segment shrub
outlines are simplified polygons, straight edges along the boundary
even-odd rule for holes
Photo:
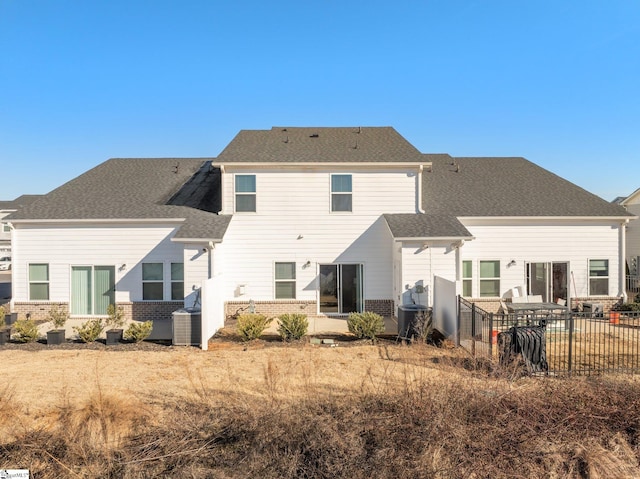
[[[309,325],[306,314],[296,313],[286,313],[278,316],[278,332],[284,341],[298,340],[307,334],[308,327]]]
[[[0,305],[0,328],[4,328],[6,325],[6,319],[5,321],[6,312],[4,306]]]
[[[14,325],[15,334],[14,338],[18,341],[23,342],[35,342],[38,338],[38,329],[33,319],[29,319],[27,320],[18,320]]]
[[[152,331],[153,326],[153,322],[149,320],[149,321],[131,323],[127,329],[124,334],[125,339],[133,341],[137,343],[142,341],[149,337]]]
[[[107,308],[107,313],[108,317],[106,323],[110,328],[119,329],[123,327],[125,321],[124,310],[122,306],[117,306],[117,308],[115,304],[109,304]]]
[[[623,303],[615,304],[611,309],[614,311],[618,311],[622,312],[627,311],[640,311],[640,303],[634,303],[636,302],[632,303]]]
[[[430,310],[417,312],[411,324],[412,340],[420,342],[426,342],[430,340],[433,334],[432,311]]]
[[[81,340],[86,343],[93,342],[99,337],[102,332],[104,327],[103,323],[101,319],[96,319],[87,321],[80,326],[73,328],[76,332]]]
[[[271,322],[273,318],[267,318],[264,314],[250,313],[239,315],[237,322],[237,332],[243,340],[247,341],[259,338]]]
[[[56,329],[62,329],[66,323],[69,318],[69,314],[66,310],[61,308],[57,305],[53,305],[49,312],[49,319],[53,324]]]
[[[361,313],[351,313],[347,320],[348,330],[357,337],[362,339],[365,338],[375,341],[376,336],[384,331],[385,327],[383,317],[373,312],[365,312]]]

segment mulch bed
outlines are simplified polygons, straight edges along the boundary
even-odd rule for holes
[[[117,345],[109,346],[105,345],[105,340],[100,340],[89,343],[85,343],[80,341],[68,340],[62,344],[58,345],[48,345],[44,339],[39,341],[24,343],[12,341],[0,347],[0,351],[5,350],[39,351],[48,350],[94,350],[117,351],[166,351],[171,349],[184,348],[184,346],[172,346],[169,341],[164,342],[158,341],[144,341],[137,343],[124,341]]]

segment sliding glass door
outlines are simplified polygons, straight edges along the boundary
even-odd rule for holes
[[[363,308],[363,264],[326,264],[320,265],[319,278],[320,312],[327,314],[347,314],[353,312],[362,312]]]
[[[72,266],[71,275],[71,315],[106,315],[108,305],[115,303],[115,266]]]
[[[527,282],[528,294],[533,295],[541,295],[544,302],[555,302],[559,299],[568,300],[568,289],[569,279],[567,262],[533,262],[527,264]]]

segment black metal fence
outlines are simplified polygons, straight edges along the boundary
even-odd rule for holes
[[[568,312],[563,314],[559,312],[520,314],[490,313],[459,297],[459,332],[460,344],[477,355],[484,355],[497,360],[500,354],[498,340],[500,333],[512,331],[511,327],[542,326],[544,330],[548,374],[565,375],[587,375],[609,373],[640,373],[640,312],[614,312],[595,314]]]

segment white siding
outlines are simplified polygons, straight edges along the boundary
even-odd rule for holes
[[[634,271],[633,264],[633,259],[637,260],[640,255],[640,220],[631,220],[627,226],[626,235],[626,257],[632,272]],[[633,204],[626,207],[629,212],[640,217],[640,204]],[[640,265],[636,265],[635,273],[640,274]]]
[[[456,250],[445,244],[432,244],[425,248],[421,242],[404,242],[402,248],[402,287],[404,292],[401,299],[403,305],[413,302],[429,306],[433,305],[433,277],[438,276],[456,282]],[[425,289],[425,294],[416,294],[415,285],[422,285]]]
[[[257,213],[235,213],[219,250],[225,274],[225,298],[242,300],[274,300],[274,262],[296,262],[297,300],[316,300],[318,264],[326,263],[363,263],[365,272],[364,299],[391,299],[393,295],[392,239],[385,221],[380,216],[384,213],[416,213],[416,173],[406,170],[358,172],[326,170],[284,171],[273,170],[256,174]],[[330,173],[353,174],[353,211],[349,213],[330,213]],[[227,170],[224,176],[225,208],[233,208],[233,172]],[[239,285],[245,285],[244,294],[240,295]]]
[[[174,243],[169,240],[175,233],[176,227],[159,225],[139,226],[120,225],[109,227],[95,225],[80,227],[50,227],[44,228],[21,226],[14,232],[15,236],[13,286],[14,301],[28,301],[28,280],[27,263],[48,263],[50,274],[50,301],[68,302],[70,289],[70,271],[72,265],[114,265],[116,272],[116,301],[135,301],[142,298],[141,262],[163,262],[165,266],[165,299],[170,299],[170,262],[183,262],[183,246],[179,243]]]
[[[465,243],[461,250],[462,260],[473,260],[473,295],[478,297],[478,260],[501,260],[501,295],[505,295],[512,288],[525,285],[526,281],[525,262],[568,262],[570,270],[570,296],[588,296],[588,259],[609,259],[609,296],[619,295],[619,223],[601,224],[590,222],[555,222],[531,221],[527,224],[521,221],[517,224],[502,225],[498,222],[482,224],[481,220],[464,220],[463,223],[476,239]],[[511,260],[517,261],[514,266],[507,266]]]

